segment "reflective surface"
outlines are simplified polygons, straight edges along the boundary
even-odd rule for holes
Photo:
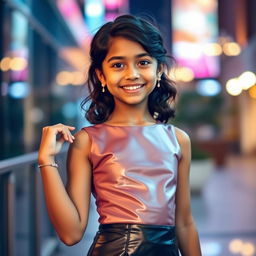
[[[93,193],[96,198],[97,209],[100,216],[99,222],[102,224],[111,223],[138,223],[162,225],[174,225],[175,221],[175,198],[177,166],[180,153],[180,148],[175,135],[175,131],[173,125],[158,124],[147,126],[114,126],[102,124],[84,128],[91,138],[92,143],[90,159],[93,166]]]
[[[96,235],[94,242],[91,247],[89,251],[88,256],[99,256],[128,255],[145,256],[143,255],[152,256],[160,255],[163,256],[177,256],[179,255],[176,243],[175,234],[175,226],[153,225],[131,224],[103,224],[105,225],[100,225],[99,230]]]

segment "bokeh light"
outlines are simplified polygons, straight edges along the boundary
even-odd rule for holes
[[[2,71],[8,71],[10,68],[11,58],[9,57],[5,57],[1,60],[0,64],[0,67]]]
[[[25,98],[29,95],[30,91],[30,90],[29,86],[27,82],[14,82],[16,83],[12,83],[9,87],[9,95],[14,98],[19,99]]]
[[[81,73],[83,72],[78,71],[74,71],[73,73],[72,71],[73,79],[72,84],[75,85],[81,85],[85,83],[85,74]]]
[[[256,99],[256,85],[252,87],[249,89],[249,94],[251,98]]]
[[[218,56],[222,54],[222,49],[221,45],[220,45],[217,43],[209,43],[207,44],[206,44],[203,50],[206,55],[209,56]]]
[[[229,245],[229,249],[232,253],[236,254],[240,253],[241,249],[243,245],[243,244],[242,240],[238,239],[234,239],[230,241]]]
[[[102,16],[104,12],[104,7],[102,3],[102,1],[98,0],[90,0],[89,2],[88,0],[85,6],[85,10],[86,16],[91,17],[95,17]]]
[[[65,86],[70,84],[71,83],[73,78],[71,73],[67,71],[62,71],[58,73],[56,77],[56,81],[58,85]]]
[[[255,252],[255,248],[253,244],[249,242],[245,242],[242,247],[241,250],[241,254],[244,256],[253,256]]]
[[[238,79],[241,86],[244,90],[246,90],[250,88],[251,87],[256,84],[256,76],[253,72],[247,71],[243,73],[239,76],[239,78]]]
[[[237,96],[241,93],[243,89],[237,78],[233,78],[233,79],[228,80],[226,84],[226,89],[229,94],[233,96]]]
[[[83,72],[77,71],[69,72],[71,71],[62,71],[57,74],[56,79],[57,84],[62,86],[73,85],[81,85],[85,83],[85,76]]]
[[[202,255],[217,256],[221,255],[222,249],[221,245],[219,244],[221,243],[215,242],[207,242],[203,244],[202,245]]]
[[[241,48],[239,44],[234,42],[226,42],[228,43],[224,43],[223,46],[223,53],[228,56],[236,56],[240,54],[241,52]]]
[[[189,69],[191,68],[183,67],[176,67],[178,68],[171,69],[171,76],[173,80],[181,82],[190,82],[194,79],[194,75],[193,70]]]
[[[221,87],[220,83],[216,80],[212,79],[205,79],[197,82],[196,89],[199,94],[203,96],[214,96],[220,93],[221,91]]]
[[[24,58],[19,57],[15,57],[11,59],[10,65],[10,69],[14,70],[15,71],[21,71],[25,69],[25,67],[26,69],[28,64],[26,59]]]

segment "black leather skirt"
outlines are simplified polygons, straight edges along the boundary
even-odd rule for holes
[[[87,255],[88,256],[126,256],[130,255],[137,256],[179,256],[178,249],[176,244],[175,231],[175,226],[156,225],[136,224],[101,224]]]

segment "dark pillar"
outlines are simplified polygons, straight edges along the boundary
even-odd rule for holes
[[[247,4],[248,12],[247,10],[248,16],[247,14],[248,20],[248,36],[249,40],[253,37],[255,37],[256,35],[256,24],[255,20],[256,6],[256,1],[254,0],[248,0],[248,6]]]

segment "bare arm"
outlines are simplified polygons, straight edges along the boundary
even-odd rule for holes
[[[59,124],[54,126],[44,127],[38,158],[40,164],[48,164],[54,162],[54,157],[59,151],[64,141],[67,141],[71,143],[68,154],[67,166],[68,170],[68,180],[67,189],[66,189],[56,168],[49,166],[41,168],[41,174],[43,182],[45,196],[48,213],[56,231],[63,242],[68,245],[72,245],[80,241],[86,228],[88,217],[90,199],[91,181],[91,167],[88,158],[88,154],[90,147],[90,142],[88,134],[83,131],[78,132],[74,138],[70,132],[73,128]],[[61,133],[61,139],[56,142],[56,135]]]
[[[194,221],[192,216],[190,204],[190,197],[189,176],[191,157],[191,151],[190,140],[187,134],[176,127],[176,134],[181,148],[182,154],[179,164],[178,172],[178,176],[176,198],[176,230],[179,248],[182,256],[201,256],[201,252],[198,235]]]

